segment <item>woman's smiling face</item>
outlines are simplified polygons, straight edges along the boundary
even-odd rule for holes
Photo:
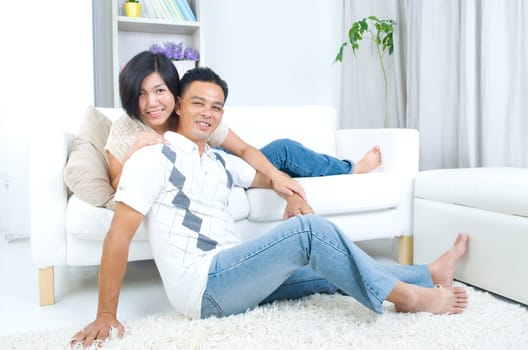
[[[176,101],[175,97],[168,88],[164,81],[159,73],[153,72],[146,77],[142,83],[139,98],[139,109],[143,122],[152,128],[157,132],[161,134],[168,130],[169,122],[168,122],[175,108]]]

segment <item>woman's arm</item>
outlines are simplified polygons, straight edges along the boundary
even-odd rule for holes
[[[229,130],[227,135],[221,146],[230,152],[242,158],[252,166],[270,179],[271,179],[272,187],[277,193],[283,197],[289,197],[296,193],[305,199],[305,192],[301,185],[286,174],[280,171],[257,149],[244,141],[230,129]]]
[[[121,338],[124,332],[124,327],[117,319],[117,310],[120,291],[127,265],[128,259],[128,254],[130,243],[143,218],[143,215],[130,207],[120,202],[116,202],[114,216],[109,230],[104,240],[102,255],[99,273],[99,288],[98,307],[96,319],[74,335],[71,341],[71,346],[74,348],[76,343],[84,342],[83,348],[88,348],[95,341],[100,342],[104,345],[104,341],[109,335],[111,328],[116,328],[118,332],[118,336]]]
[[[119,182],[120,178],[123,168],[123,163],[119,162],[115,156],[107,150],[107,155],[109,162],[109,176],[111,185],[115,191],[117,190],[117,186]]]

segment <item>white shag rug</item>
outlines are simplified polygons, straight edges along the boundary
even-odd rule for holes
[[[279,302],[258,308],[244,314],[222,318],[211,318],[204,320],[190,320],[178,315],[151,316],[140,320],[125,322],[126,334],[122,340],[111,339],[103,349],[300,349],[440,349],[444,350],[497,349],[528,350],[528,308],[501,300],[485,292],[468,287],[470,302],[466,311],[458,315],[433,315],[426,313],[409,314],[395,313],[392,303],[384,303],[385,313],[381,315],[370,312],[351,298],[338,295],[314,295],[301,300]],[[63,329],[56,331],[43,331],[22,333],[0,338],[0,349],[69,349],[68,342],[76,329]]]

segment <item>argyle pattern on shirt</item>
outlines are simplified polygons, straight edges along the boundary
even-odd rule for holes
[[[226,210],[228,196],[233,184],[232,174],[225,168],[225,161],[219,153],[211,150],[201,157],[196,153],[186,154],[185,152],[177,153],[165,144],[161,151],[165,159],[164,167],[168,176],[168,187],[165,192],[163,203],[171,203],[171,208],[166,205],[158,207],[158,215],[162,215],[159,219],[165,223],[170,222],[169,243],[179,249],[184,256],[190,253],[200,255],[217,247],[219,242],[233,241],[229,237],[232,220]],[[166,215],[173,215],[168,221]],[[197,249],[203,253],[196,252]]]

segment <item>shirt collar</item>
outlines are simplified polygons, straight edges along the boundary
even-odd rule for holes
[[[170,144],[176,146],[180,149],[187,154],[191,153],[198,150],[198,145],[189,139],[182,135],[176,132],[170,131],[166,131],[163,136]],[[208,153],[210,149],[209,145],[206,143],[204,150],[204,154]]]

